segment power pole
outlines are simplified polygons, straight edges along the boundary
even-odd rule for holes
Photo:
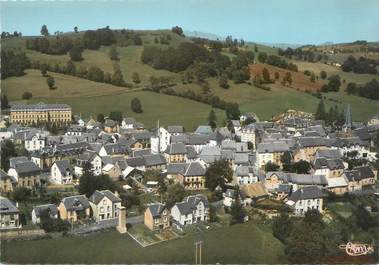
[[[202,264],[202,241],[198,241],[196,242],[195,243],[195,264]]]

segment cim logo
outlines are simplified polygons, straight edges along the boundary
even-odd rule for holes
[[[365,244],[355,244],[351,242],[349,242],[345,245],[340,245],[339,248],[341,249],[345,249],[345,251],[348,255],[353,256],[359,256],[366,255],[374,253],[374,247],[373,245]]]

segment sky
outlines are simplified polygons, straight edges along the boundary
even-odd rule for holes
[[[130,29],[166,29],[177,25],[188,31],[197,31],[215,34],[222,37],[230,35],[236,38],[242,38],[247,41],[273,43],[306,44],[319,44],[327,42],[341,43],[358,40],[379,41],[379,0],[136,0],[56,1],[6,1],[0,0],[1,31],[20,31],[25,35],[39,35],[41,26],[45,23],[51,33],[58,30],[63,32],[72,31],[75,25],[81,30],[94,29],[107,26],[117,29],[125,28]]]

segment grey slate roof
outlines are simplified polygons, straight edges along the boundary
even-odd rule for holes
[[[86,195],[76,195],[74,196],[66,197],[62,199],[62,202],[67,210],[72,211],[79,211],[84,210],[90,207],[90,206],[88,199],[84,196]]]
[[[193,213],[194,209],[195,211],[198,203],[203,202],[205,207],[209,207],[209,203],[207,198],[204,195],[200,194],[195,194],[197,195],[192,195],[187,197],[181,202],[175,204],[178,208],[181,215],[185,215]]]
[[[172,125],[174,126],[169,126],[167,127],[167,131],[172,134],[179,133],[184,133],[184,127],[182,126],[176,125]]]
[[[0,214],[6,214],[15,213],[19,213],[19,211],[15,204],[11,201],[8,199],[4,197],[0,197]]]
[[[309,187],[304,187],[297,190],[290,195],[289,200],[296,202],[300,200],[313,199],[323,198],[324,196],[323,192],[322,191],[319,187],[315,186],[307,186]]]
[[[60,172],[64,175],[66,175],[67,172],[72,173],[73,171],[72,167],[71,166],[69,161],[67,160],[59,160],[55,161],[55,163],[57,166]]]
[[[28,158],[24,156],[19,156],[17,157],[13,157],[9,159],[10,167],[11,168],[15,168],[15,165],[21,163],[29,162]]]
[[[187,149],[185,145],[182,143],[173,143],[169,145],[165,151],[165,153],[170,154],[168,155],[185,154],[187,153]]]
[[[340,159],[331,159],[321,158],[317,158],[314,163],[314,168],[317,169],[327,168],[331,170],[340,169],[344,169],[344,165],[342,160]]]
[[[358,181],[369,178],[374,178],[375,176],[374,172],[372,170],[369,166],[360,166],[362,167],[357,167],[352,170],[344,172],[349,181]]]
[[[289,147],[287,143],[281,142],[273,142],[269,143],[262,143],[258,144],[257,148],[257,152],[260,153],[267,153],[282,152],[289,151]]]
[[[318,149],[316,152],[315,157],[318,158],[334,159],[338,159],[342,157],[341,152],[337,149]]]
[[[90,201],[97,205],[104,197],[106,197],[114,203],[119,202],[121,202],[121,199],[115,195],[115,194],[108,190],[104,190],[100,191],[97,190],[90,196],[89,201]]]
[[[195,133],[200,134],[208,135],[213,133],[213,132],[212,128],[208,125],[201,125],[196,129]]]
[[[204,176],[206,171],[206,169],[198,162],[192,162],[188,164],[186,169],[184,173],[184,176]]]
[[[144,166],[145,162],[143,157],[141,156],[137,157],[131,158],[126,159],[126,162],[128,166],[133,167],[139,167]]]
[[[325,146],[329,146],[331,145],[331,141],[328,139],[321,137],[300,137],[299,140],[299,145],[304,148],[309,147]]]
[[[150,211],[153,217],[153,218],[160,217],[161,213],[166,209],[166,206],[164,204],[160,203],[154,203],[147,205],[147,207]]]
[[[167,162],[164,156],[160,154],[151,154],[153,155],[148,155],[143,157],[145,166],[154,166],[166,164]]]
[[[40,168],[30,161],[22,163],[19,163],[15,165],[15,169],[19,177],[32,176],[38,174],[42,173],[41,172]]]
[[[141,156],[150,155],[151,153],[151,149],[142,149],[140,150],[134,150],[133,153],[133,157],[137,157]]]
[[[167,174],[184,174],[185,170],[186,172],[187,164],[185,163],[171,163],[167,165]]]
[[[33,207],[34,212],[35,212],[36,217],[40,217],[41,213],[44,211],[48,211],[48,212],[50,216],[54,216],[58,214],[58,209],[56,205],[54,204],[44,204],[46,205],[41,205]]]
[[[322,175],[304,174],[288,173],[287,176],[287,181],[291,183],[302,185],[319,185],[323,186],[328,184],[326,176]]]
[[[71,108],[69,105],[65,104],[46,104],[41,102],[37,104],[15,104],[11,106],[11,111],[27,111],[46,110],[71,110]]]

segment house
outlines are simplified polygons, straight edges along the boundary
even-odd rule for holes
[[[144,224],[151,230],[160,230],[169,228],[171,224],[170,223],[171,216],[170,211],[164,204],[160,203],[151,203],[153,204],[148,204],[144,214]]]
[[[58,207],[60,219],[65,220],[67,220],[73,222],[77,222],[81,220],[89,218],[91,213],[91,208],[88,199],[84,196],[86,195],[76,195],[74,196],[66,197],[62,199]]]
[[[45,147],[45,139],[46,139],[45,135],[38,133],[40,132],[36,132],[33,130],[26,135],[24,145],[26,150],[30,152],[32,151],[39,150]]]
[[[266,164],[269,163],[273,163],[279,166],[282,166],[281,158],[284,153],[284,152],[289,151],[289,147],[287,143],[280,141],[273,141],[275,142],[265,143],[259,143],[257,147],[257,163],[258,169],[264,170]]]
[[[342,160],[340,159],[333,159],[319,158],[314,161],[314,167],[316,176],[317,175],[324,175],[328,178],[335,177],[339,177],[343,172],[345,168],[345,166]]]
[[[276,171],[274,172],[266,172],[266,174],[263,182],[265,187],[268,191],[273,191],[277,189],[278,189],[280,184],[283,184],[285,177],[285,173],[281,172],[276,172]]]
[[[324,195],[322,191],[319,187],[315,186],[307,186],[309,187],[304,187],[297,190],[292,193],[287,200],[286,204],[292,208],[297,215],[302,215],[306,213],[309,209],[315,209],[322,213],[323,209],[323,199]]]
[[[341,176],[330,178],[327,179],[328,183],[327,189],[337,195],[342,195],[348,192],[348,183],[346,179],[342,174]]]
[[[181,143],[173,143],[169,145],[165,151],[165,154],[164,154],[168,163],[179,163],[186,162],[187,158],[187,148],[185,144]]]
[[[46,205],[41,205],[33,207],[32,214],[32,221],[35,225],[36,224],[40,223],[41,219],[41,215],[46,214],[50,218],[54,219],[58,218],[58,207],[54,204],[44,204]]]
[[[104,175],[108,175],[111,179],[116,180],[118,180],[121,175],[122,177],[122,173],[121,170],[117,165],[110,163],[108,164],[107,164],[102,168],[102,172]]]
[[[73,175],[74,171],[69,161],[67,160],[58,160],[53,163],[53,164],[51,168],[50,177],[49,179],[51,183],[58,184],[69,184],[71,183],[73,179]]]
[[[14,187],[17,183],[17,182],[13,177],[9,176],[6,172],[1,169],[0,170],[0,192],[6,192],[4,193],[11,192],[12,192]]]
[[[117,218],[119,214],[119,210],[121,207],[121,199],[115,194],[108,190],[97,191],[97,190],[90,196],[89,201],[92,210],[93,216],[96,221],[100,221],[105,220]]]
[[[101,174],[102,166],[102,162],[100,156],[95,152],[89,150],[79,155],[76,161],[76,166],[75,164],[74,170],[76,175],[79,176],[83,175],[83,169],[85,165],[85,164],[89,163],[90,164],[92,173],[97,176]]]
[[[187,197],[181,202],[177,203],[172,207],[171,211],[171,215],[173,219],[173,223],[178,227],[184,226],[201,222],[207,222],[209,219],[209,204],[208,200],[204,195],[200,194],[195,194],[197,195],[192,195]]]
[[[119,131],[119,126],[117,121],[112,121],[114,120],[107,119],[104,123],[104,131],[107,133],[118,133]]]
[[[168,164],[167,169],[167,178],[172,179],[176,182],[179,183],[185,187],[185,189],[192,190],[199,190],[205,188],[205,177],[206,169],[198,162],[192,162],[188,163],[174,163]]]
[[[362,190],[362,187],[368,186],[375,185],[377,178],[376,173],[368,166],[360,166],[362,167],[357,167],[352,170],[348,170],[344,171],[343,175],[346,179],[348,183],[348,192],[353,192],[357,191]]]
[[[25,162],[17,163],[13,167],[8,170],[8,175],[14,178],[17,182],[17,187],[25,187],[30,189],[34,189],[39,185],[41,184],[41,171],[33,162],[29,161]]]
[[[310,136],[312,137],[300,137],[298,140],[298,144],[296,149],[294,153],[294,161],[297,162],[301,160],[304,160],[309,162],[314,160],[315,155],[317,150],[329,148],[331,146],[331,142],[329,139],[322,137],[314,136]]]
[[[70,136],[80,136],[86,132],[86,127],[78,125],[70,125],[67,129],[65,133],[65,135]]]
[[[286,200],[291,193],[292,191],[292,185],[288,184],[279,184],[278,188],[272,193],[274,193],[276,197],[275,199],[283,201]]]
[[[257,182],[258,180],[257,176],[254,174],[253,169],[252,167],[248,166],[237,166],[235,170],[235,174],[234,179],[235,177],[235,182],[239,185],[249,184]]]
[[[143,156],[144,164],[146,170],[151,169],[158,169],[162,170],[166,169],[166,166],[167,162],[164,156],[160,154],[151,154],[153,155],[149,155]]]
[[[14,203],[8,199],[0,196],[0,230],[10,229],[21,228],[21,226],[19,216],[20,211],[17,207],[17,204]]]
[[[201,125],[195,130],[195,134],[209,135],[213,133],[213,131],[211,127],[212,126],[206,125]]]
[[[223,205],[226,207],[231,207],[235,200],[235,190],[233,189],[227,189],[223,194]],[[240,200],[243,205],[247,206],[248,204],[245,199],[245,196],[243,192],[241,190],[240,193]]]
[[[240,136],[241,142],[252,143],[253,147],[254,150],[255,148],[256,139],[255,134],[256,128],[254,124],[250,124],[241,128]]]

